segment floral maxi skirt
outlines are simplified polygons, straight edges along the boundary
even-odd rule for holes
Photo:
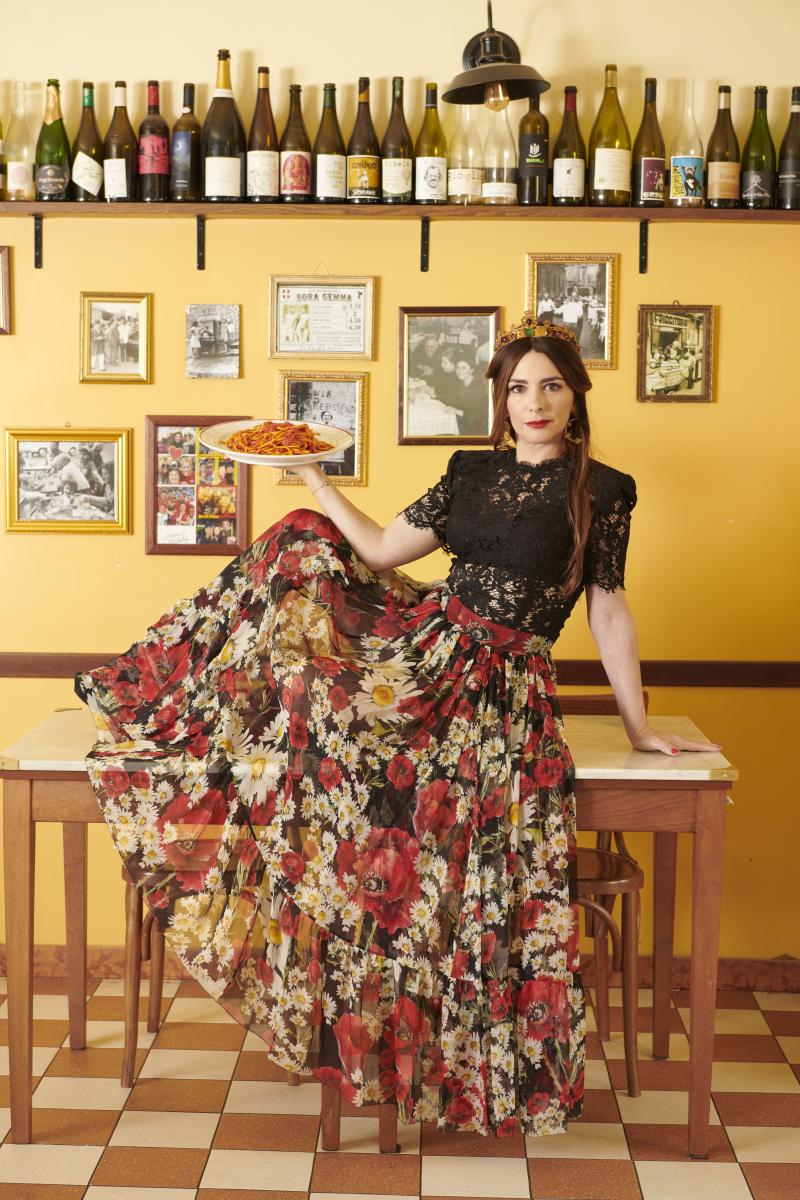
[[[435,1121],[439,1127],[504,1135],[561,1133],[582,1103],[585,1023],[578,963],[577,913],[568,878],[575,855],[574,770],[556,697],[550,645],[545,639],[485,620],[463,605],[441,582],[422,584],[395,570],[376,574],[364,565],[330,519],[301,508],[275,523],[207,587],[171,608],[124,656],[77,679],[75,688],[94,714],[99,739],[86,764],[116,847],[182,965],[239,1021],[261,1037],[271,1060],[336,1088],[355,1105],[396,1101],[402,1122]]]

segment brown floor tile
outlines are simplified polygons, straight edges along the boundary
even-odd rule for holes
[[[743,1163],[741,1167],[754,1200],[796,1200],[800,1193],[800,1164]]]
[[[192,1049],[239,1050],[245,1041],[246,1030],[238,1025],[183,1022],[170,1022],[162,1026],[153,1043],[153,1049]]]
[[[717,990],[715,1006],[718,1009],[758,1009],[758,1005],[751,991],[727,990]],[[676,1008],[687,1008],[690,1004],[690,990],[677,989],[672,992],[672,998]]]
[[[787,1036],[800,1036],[800,1011],[775,1011],[763,1010],[762,1015],[773,1034]]]
[[[793,1064],[792,1067],[794,1074],[800,1082],[800,1064]]]
[[[484,1136],[476,1132],[440,1131],[433,1122],[425,1122],[422,1127],[421,1140],[421,1150],[423,1155],[442,1155],[472,1157],[525,1158],[524,1140],[519,1131],[511,1138],[501,1138],[491,1135]]]
[[[637,1012],[637,1031],[642,1032],[652,1032],[653,1024],[653,1009],[648,1007],[638,1007]],[[611,1032],[619,1032],[623,1030],[623,1009],[618,1006],[612,1006],[609,1011],[609,1027]],[[669,1016],[669,1032],[680,1033],[685,1033],[684,1027],[676,1009],[671,1006]]]
[[[240,1055],[234,1072],[233,1079],[240,1080],[274,1082],[287,1082],[287,1072],[269,1059],[266,1054],[258,1051],[243,1051]],[[300,1075],[300,1082],[315,1082],[312,1075]]]
[[[63,1185],[0,1183],[0,1200],[81,1200],[86,1190],[84,1185]],[[244,1200],[244,1196],[239,1199]]]
[[[415,1155],[389,1155],[336,1152],[322,1152],[316,1155],[309,1190],[313,1192],[357,1192],[387,1195],[419,1195],[420,1181],[420,1158]]]
[[[308,1193],[295,1191],[272,1191],[228,1189],[201,1189],[197,1192],[196,1200],[307,1200]],[[146,1200],[146,1193],[141,1199]]]
[[[75,1051],[64,1048],[60,1049],[51,1062],[46,1071],[46,1076],[93,1078],[114,1078],[120,1076],[122,1070],[123,1050],[112,1048],[91,1048]],[[147,1050],[137,1050],[135,1072],[141,1069],[147,1054]]]
[[[204,998],[208,998],[208,993],[206,989],[195,980],[186,979],[181,981],[176,993],[176,997]]]
[[[689,1062],[657,1061],[639,1058],[640,1085],[643,1090],[672,1090],[689,1091]],[[626,1066],[624,1059],[607,1061],[607,1068],[612,1087],[623,1091],[627,1089]]]
[[[733,1092],[714,1092],[712,1097],[719,1116],[724,1125],[737,1126],[759,1126],[800,1127],[800,1094],[776,1094]]]
[[[9,1076],[0,1076],[0,1108],[6,1108],[10,1107]],[[39,1077],[32,1077],[32,1090],[34,1090],[39,1081]]]
[[[92,996],[87,1003],[87,1019],[92,1020],[115,1021],[124,1022],[124,998],[120,996]],[[148,997],[142,996],[139,1002],[139,1021],[146,1021],[148,1017]],[[163,1021],[171,1003],[171,997],[162,999],[161,1010],[161,1020]]]
[[[60,1046],[69,1033],[69,1025],[67,1020],[47,1020],[37,1019],[32,1022],[33,1046]],[[0,1046],[8,1046],[8,1021],[0,1021]]]
[[[125,1106],[127,1110],[148,1111],[204,1112],[211,1113],[222,1112],[229,1088],[228,1080],[176,1080],[149,1078],[137,1080]]]
[[[596,1032],[587,1032],[585,1042],[586,1058],[593,1060],[602,1060],[604,1056],[602,1048],[602,1044]]]
[[[119,1115],[116,1111],[73,1109],[44,1109],[34,1108],[32,1112],[33,1142],[45,1145],[106,1145],[116,1124]]]
[[[786,1061],[779,1045],[771,1035],[722,1035],[716,1034],[714,1038],[713,1062],[737,1061],[774,1063]]]
[[[315,1152],[319,1130],[319,1118],[311,1115],[274,1115],[236,1114],[223,1114],[218,1125],[212,1146],[213,1150],[263,1150]]]
[[[34,977],[33,984],[33,995],[68,994],[67,982],[66,978],[54,977],[50,978],[46,977]]]
[[[537,1159],[528,1161],[532,1197],[536,1200],[640,1200],[641,1195],[633,1162],[626,1161],[561,1159]]]
[[[626,1125],[625,1132],[632,1159],[639,1160],[678,1161],[687,1161],[687,1126],[678,1124],[637,1124]],[[719,1126],[710,1126],[708,1144],[708,1162],[728,1162],[735,1161],[735,1156],[723,1128]]]
[[[583,1113],[580,1119],[583,1122],[596,1122],[613,1123],[621,1120],[614,1092],[609,1089],[589,1089],[585,1092]]]
[[[140,1187],[146,1182],[146,1186],[152,1188],[197,1188],[208,1157],[208,1151],[202,1149],[148,1148],[114,1146],[106,1149],[97,1166],[90,1182],[95,1186],[117,1186]]]

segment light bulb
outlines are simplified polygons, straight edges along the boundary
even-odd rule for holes
[[[510,101],[510,97],[504,83],[497,81],[485,85],[484,92],[484,105],[491,110],[496,112],[504,110],[508,105]]]

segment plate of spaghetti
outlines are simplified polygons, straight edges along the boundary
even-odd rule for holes
[[[324,460],[350,447],[354,440],[352,433],[336,427],[320,423],[295,420],[252,419],[224,422],[199,430],[199,440],[209,450],[249,465],[262,465],[285,468]]]

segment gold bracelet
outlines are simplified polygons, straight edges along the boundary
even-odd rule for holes
[[[326,482],[322,484],[319,488],[315,489],[311,489],[312,494],[317,494],[318,491],[323,490],[327,486],[331,486],[330,482],[326,480]]]

